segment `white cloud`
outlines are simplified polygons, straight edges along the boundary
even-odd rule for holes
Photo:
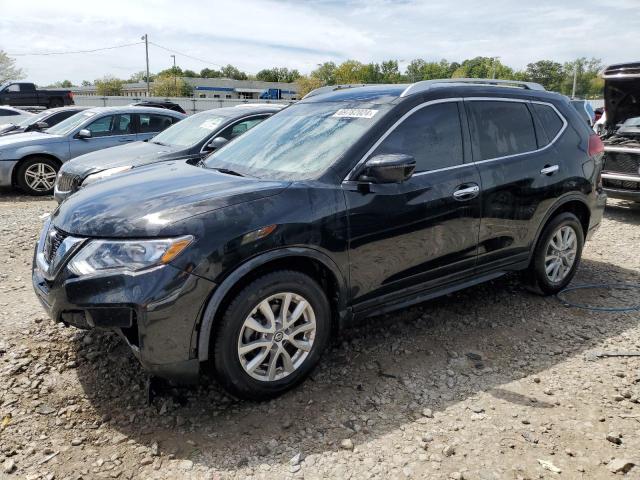
[[[148,33],[152,42],[219,64],[231,63],[251,73],[270,66],[286,66],[308,72],[318,63],[329,60],[339,62],[350,57],[369,62],[392,58],[407,62],[414,58],[461,60],[478,55],[500,56],[504,62],[518,68],[543,57],[563,61],[582,56],[602,58],[606,62],[637,60],[637,33],[640,29],[637,0],[568,0],[563,2],[540,0],[530,5],[508,0],[459,0],[455,2],[364,0],[341,1],[335,0],[296,1],[224,0],[204,3],[193,0],[171,1],[137,1],[114,0],[105,5],[82,1],[50,2],[42,1],[5,3],[0,21],[0,48],[10,53],[88,49],[139,41],[141,34]],[[64,79],[75,81],[92,80],[108,73],[123,77],[144,69],[144,47],[138,46],[92,54],[41,57],[18,57],[18,62],[27,72],[30,79],[42,84]],[[151,71],[167,68],[171,63],[170,53],[150,46]],[[198,71],[209,65],[177,55],[178,65]]]

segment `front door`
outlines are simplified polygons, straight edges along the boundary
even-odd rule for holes
[[[374,308],[379,301],[395,301],[470,271],[475,266],[480,214],[479,174],[474,164],[465,163],[465,144],[461,121],[461,103],[454,101],[422,105],[403,120],[373,149],[368,158],[385,153],[401,153],[411,155],[416,159],[416,171],[410,179],[398,184],[373,184],[364,189],[355,182],[345,182],[344,187],[349,215],[350,241],[350,277],[355,310]]]
[[[87,153],[135,141],[136,135],[131,114],[115,114],[103,116],[94,120],[89,124],[83,127],[91,132],[91,138],[77,138],[77,132],[70,140],[70,159]]]

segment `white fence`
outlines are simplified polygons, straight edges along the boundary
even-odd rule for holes
[[[144,97],[108,96],[96,96],[74,95],[74,101],[76,105],[96,107],[111,106],[123,106],[140,101],[170,101],[178,104],[189,114],[217,108],[234,106],[242,104],[289,104],[294,102],[285,100],[254,100],[232,99],[197,98],[177,97],[166,98],[158,97]]]

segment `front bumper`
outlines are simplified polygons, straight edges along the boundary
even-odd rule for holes
[[[197,341],[197,324],[205,304],[215,285],[210,281],[180,270],[170,265],[166,265],[139,272],[119,272],[81,277],[74,276],[66,268],[67,258],[53,280],[47,280],[36,259],[40,247],[36,246],[32,271],[32,281],[34,290],[43,307],[54,321],[81,328],[100,328],[114,330],[125,339],[145,369],[154,374],[181,383],[192,383],[197,379],[199,368],[196,349]]]
[[[604,185],[604,189],[608,196],[612,198],[636,201],[640,201],[640,176],[626,173],[608,172],[602,173],[602,178]]]
[[[54,187],[54,198],[57,202],[59,204],[61,203],[72,194],[75,192],[71,191],[62,191],[58,190],[57,183]]]
[[[13,172],[18,160],[0,160],[0,187],[12,187]]]

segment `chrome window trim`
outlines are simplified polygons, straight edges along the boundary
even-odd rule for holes
[[[451,102],[480,101],[499,101],[532,104],[538,104],[551,107],[562,121],[563,126],[552,140],[545,146],[531,151],[519,153],[498,157],[468,162],[462,164],[444,168],[415,173],[413,176],[419,176],[458,168],[470,165],[474,165],[535,153],[543,151],[551,147],[560,137],[568,127],[568,122],[558,109],[551,103],[538,100],[532,100],[502,97],[466,97],[462,98],[447,98],[429,101],[418,105],[406,113],[387,130],[365,154],[344,178],[343,183],[348,183],[357,181],[351,177],[356,170],[362,165],[371,154],[393,130],[409,116],[420,109],[434,104]],[[535,122],[532,116],[532,120],[535,130]]]

